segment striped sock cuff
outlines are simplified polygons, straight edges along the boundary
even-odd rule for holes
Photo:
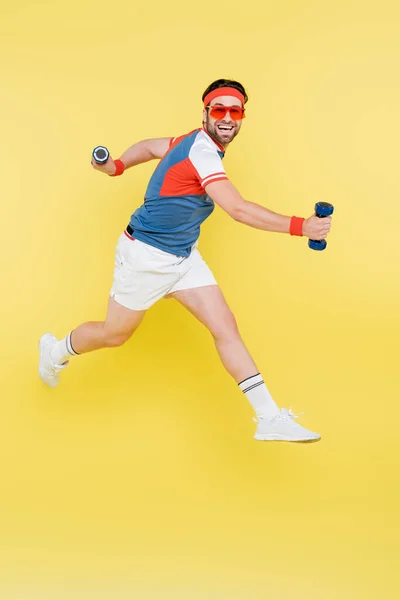
[[[71,341],[71,339],[72,331],[71,331],[66,338],[66,343],[67,351],[72,355],[79,355],[73,348]]]
[[[255,388],[260,386],[264,384],[264,381],[262,376],[259,373],[255,375],[248,378],[244,380],[238,384],[243,393],[246,393]]]

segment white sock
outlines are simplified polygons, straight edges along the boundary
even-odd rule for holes
[[[270,418],[274,416],[281,411],[273,399],[264,382],[262,377],[259,373],[246,379],[239,384],[240,388],[246,396],[255,411],[257,417]]]
[[[57,343],[52,350],[50,356],[52,361],[56,364],[63,364],[67,361],[73,356],[79,355],[73,348],[71,342],[71,337],[72,331],[66,337],[59,341]]]

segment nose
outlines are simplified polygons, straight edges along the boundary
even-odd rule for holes
[[[222,120],[224,122],[233,122],[233,120],[230,114],[229,110],[228,109],[224,116]]]

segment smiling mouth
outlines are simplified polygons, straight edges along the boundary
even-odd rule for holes
[[[234,126],[218,125],[217,124],[217,129],[223,133],[227,133],[231,132],[234,128]]]

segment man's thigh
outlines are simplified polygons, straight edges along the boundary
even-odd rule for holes
[[[146,312],[145,310],[133,310],[121,305],[110,296],[108,300],[108,309],[104,327],[110,334],[130,336],[138,327],[143,319]]]
[[[176,291],[168,296],[174,298],[179,302],[201,322],[211,333],[214,337],[235,336],[239,335],[235,318],[227,303],[219,286],[217,285],[205,286]]]

